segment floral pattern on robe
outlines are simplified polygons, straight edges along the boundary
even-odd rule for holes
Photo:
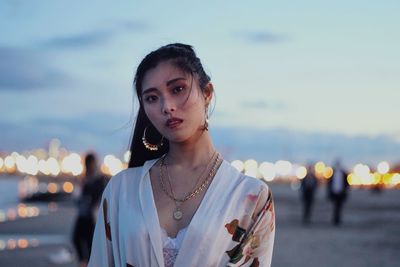
[[[249,266],[259,266],[259,258],[268,252],[268,248],[271,244],[270,240],[273,236],[275,228],[275,213],[273,203],[272,195],[271,191],[268,191],[268,196],[264,205],[260,208],[260,200],[264,197],[256,195],[248,194],[246,198],[246,211],[241,220],[235,219],[225,225],[228,233],[232,235],[232,240],[239,243],[230,250],[226,252],[230,259],[228,266],[247,266],[246,264],[250,264]],[[252,212],[249,212],[254,202],[256,206],[256,216],[251,216]],[[266,194],[261,191],[260,195]]]

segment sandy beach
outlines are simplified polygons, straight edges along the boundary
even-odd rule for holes
[[[279,185],[271,184],[274,195],[276,214],[276,236],[272,267],[306,266],[311,267],[351,266],[356,267],[389,267],[396,266],[400,260],[398,250],[400,246],[400,191],[390,190],[377,194],[367,190],[352,190],[344,209],[343,225],[339,227],[332,226],[330,221],[332,207],[325,197],[325,187],[320,187],[318,193],[311,225],[305,226],[301,225],[301,205],[298,191],[292,190],[289,185]],[[29,240],[36,239],[40,242],[37,246],[21,249],[5,249],[0,251],[0,267],[54,266],[77,267],[76,257],[70,239],[71,233],[76,212],[72,203],[56,204],[56,209],[44,215],[26,219],[20,219],[0,223],[0,240],[12,238],[16,240],[23,238]],[[56,264],[54,257],[62,261]]]
[[[36,217],[3,222],[0,225],[0,240],[27,240],[29,245],[25,248],[7,249],[0,251],[0,266],[9,267],[16,267],[33,266],[38,267],[53,266],[74,267],[78,266],[74,250],[72,246],[70,238],[72,229],[76,214],[75,209],[71,203],[53,205],[51,209],[44,215],[40,215]]]
[[[331,221],[332,205],[326,200],[326,187],[320,187],[318,191],[311,224],[306,226],[301,224],[301,204],[298,191],[293,191],[287,186],[271,185],[274,195],[276,211],[276,235],[274,253],[272,263],[272,267],[290,267],[294,266],[321,267],[360,267],[396,267],[400,261],[400,255],[399,251],[400,245],[400,190],[388,190],[377,194],[367,190],[357,189],[350,192],[349,198],[344,207],[343,214],[343,224],[338,227],[332,226]]]

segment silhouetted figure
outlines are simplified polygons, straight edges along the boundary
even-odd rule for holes
[[[88,260],[89,260],[95,224],[96,213],[100,203],[102,193],[106,185],[106,180],[103,176],[98,174],[97,160],[95,154],[90,153],[85,156],[85,162],[86,172],[83,181],[81,194],[78,200],[78,213],[73,232],[73,242],[79,257],[80,265],[82,267],[87,266]]]
[[[349,185],[347,179],[347,174],[342,168],[340,161],[336,159],[333,169],[333,175],[328,183],[328,187],[329,197],[333,204],[333,213],[332,220],[333,224],[337,226],[341,224],[342,220],[342,211],[343,205],[346,200],[348,187]]]
[[[301,190],[303,206],[303,224],[309,224],[311,220],[312,209],[314,201],[315,195],[316,190],[318,186],[318,182],[315,173],[313,165],[310,164],[307,168],[307,174],[301,181]]]

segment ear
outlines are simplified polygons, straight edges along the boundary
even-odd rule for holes
[[[208,83],[205,87],[203,91],[203,94],[205,101],[206,106],[208,106],[212,99],[214,90],[213,85],[211,82],[208,82]]]

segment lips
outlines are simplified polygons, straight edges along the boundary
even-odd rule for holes
[[[176,118],[170,118],[172,119],[168,119],[166,122],[166,126],[170,128],[174,128],[181,124],[183,121],[182,119]]]

